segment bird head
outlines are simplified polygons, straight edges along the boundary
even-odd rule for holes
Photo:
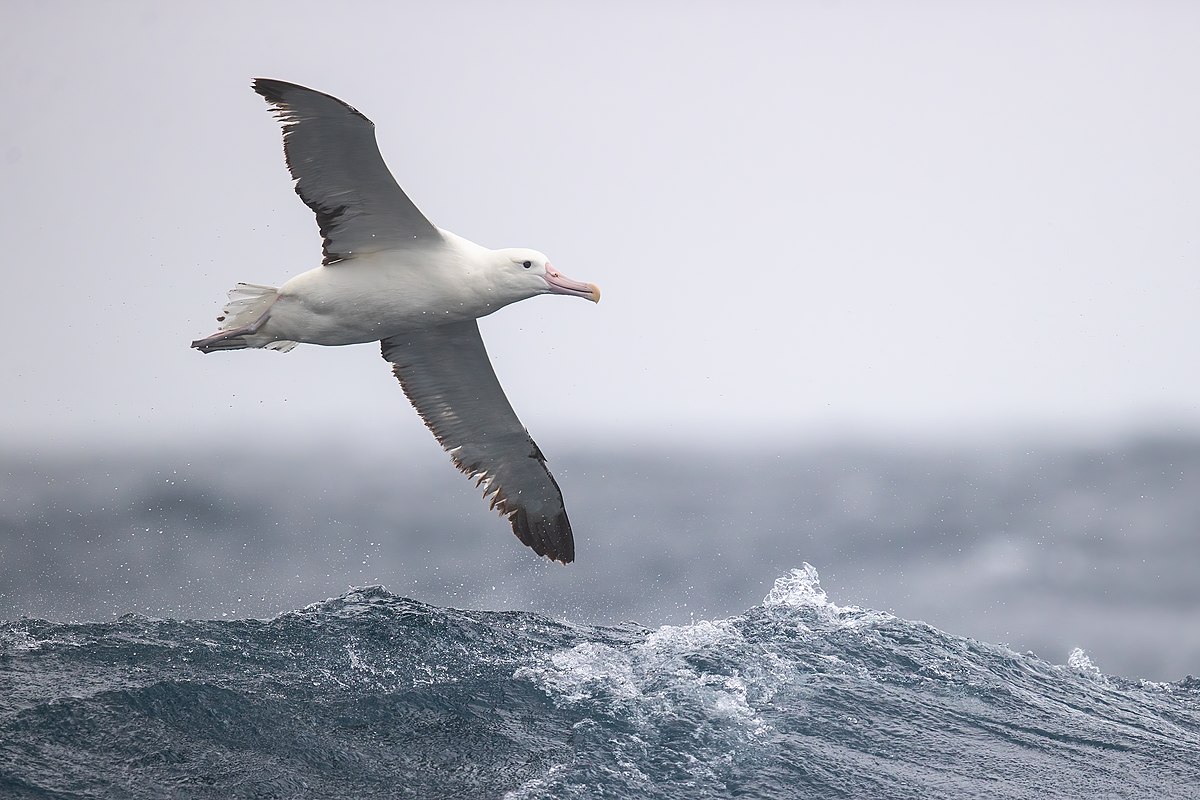
[[[600,289],[594,284],[577,281],[567,277],[553,267],[545,255],[537,251],[524,248],[510,248],[496,251],[499,257],[499,269],[496,274],[497,282],[525,297],[548,293],[575,296],[599,303]]]

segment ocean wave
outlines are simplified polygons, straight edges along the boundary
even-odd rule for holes
[[[1196,797],[1200,781],[1200,687],[1195,680],[1155,684],[1107,676],[1079,649],[1059,665],[872,610],[838,605],[828,598],[812,565],[780,577],[760,604],[735,617],[670,626],[579,626],[532,614],[442,609],[367,586],[268,620],[182,621],[129,616],[111,622],[68,625],[27,619],[0,624],[0,796],[31,797],[730,797]]]

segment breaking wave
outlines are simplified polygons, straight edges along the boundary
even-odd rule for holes
[[[807,564],[778,580],[761,604],[736,617],[651,629],[632,624],[609,627],[576,626],[533,614],[440,609],[370,586],[269,620],[179,621],[127,616],[108,623],[68,624],[23,620],[0,624],[0,796],[24,798],[431,797],[491,798],[638,797],[988,798],[1121,797],[1195,798],[1200,792],[1200,680],[1158,683],[1107,676],[1078,649],[1061,666],[872,610],[835,605],[821,588],[816,570]]]

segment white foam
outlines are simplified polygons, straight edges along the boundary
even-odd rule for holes
[[[788,575],[778,578],[762,602],[763,607],[837,607],[830,603],[825,592],[821,587],[817,569],[805,561],[800,569],[792,569]]]
[[[566,774],[568,769],[566,764],[555,764],[543,775],[532,778],[526,781],[519,786],[503,794],[503,800],[525,800],[529,798],[537,798],[544,797],[546,792],[552,789],[554,781]]]
[[[536,677],[548,693],[569,703],[592,698],[605,693],[616,698],[635,698],[642,695],[634,680],[632,662],[624,653],[610,646],[589,642],[585,642],[567,650],[554,653],[551,657],[550,668],[524,668],[517,673],[517,677]]]
[[[1092,662],[1083,649],[1079,647],[1072,649],[1068,657],[1067,668],[1079,676],[1103,683],[1107,683],[1107,679],[1098,667]]]
[[[711,673],[696,663],[728,663],[732,654],[745,654],[745,642],[730,620],[702,621],[682,626],[664,626],[649,634],[645,640],[622,649],[589,641],[552,655],[548,664],[518,669],[514,677],[531,679],[558,703],[568,705],[596,701],[606,713],[644,723],[679,712],[685,706],[699,706],[703,719],[725,721],[757,731],[766,729],[748,699],[752,691],[743,675],[732,669],[732,674]],[[706,650],[714,650],[711,659],[705,657]]]
[[[18,628],[14,628],[4,631],[0,631],[0,651],[7,650],[14,652],[31,652],[40,650],[47,641],[34,638],[28,631]]]
[[[787,613],[793,611],[807,610],[814,612],[818,621],[839,628],[854,628],[881,623],[894,619],[892,615],[882,612],[851,605],[841,606],[830,601],[821,586],[817,569],[805,561],[800,569],[792,569],[788,575],[778,578],[762,602],[762,606],[770,611]],[[792,613],[792,624],[801,631],[808,631],[809,627]]]

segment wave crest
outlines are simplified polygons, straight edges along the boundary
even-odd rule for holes
[[[772,607],[785,606],[792,607],[828,607],[832,605],[828,600],[826,592],[822,589],[818,572],[811,564],[804,562],[800,569],[792,569],[788,575],[776,579],[771,589],[762,602],[763,607]]]

